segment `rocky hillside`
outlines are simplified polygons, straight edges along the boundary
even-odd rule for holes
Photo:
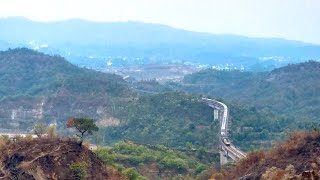
[[[249,154],[247,158],[241,161],[233,168],[224,171],[213,173],[212,178],[213,179],[263,179],[267,180],[278,179],[320,179],[320,135],[319,131],[306,133],[302,132],[294,133],[290,134],[286,142],[277,146],[269,151],[259,151]]]
[[[108,112],[111,100],[115,98],[120,99],[131,97],[133,94],[122,77],[116,75],[103,73],[87,69],[77,67],[69,63],[63,58],[59,56],[52,56],[23,48],[21,49],[16,49],[0,52],[0,121],[3,125],[1,128],[26,130],[33,124],[35,120],[44,121],[47,123],[59,122],[70,117],[86,117],[95,118],[102,121],[108,121],[109,117]]]
[[[1,152],[0,163],[1,168],[0,173],[0,179],[17,179],[21,180],[44,179],[81,179],[80,176],[86,179],[99,180],[111,179],[114,180],[119,180],[123,179],[115,169],[105,166],[101,160],[92,152],[85,147],[81,147],[75,142],[67,140],[59,140],[40,139],[36,140],[20,140],[17,142],[8,142],[0,147]]]

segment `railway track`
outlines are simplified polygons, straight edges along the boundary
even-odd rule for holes
[[[221,146],[224,151],[228,151],[225,153],[230,155],[229,156],[235,160],[241,159],[246,157],[246,153],[235,147],[232,143],[228,138],[228,132],[227,125],[229,117],[229,112],[228,108],[224,103],[211,99],[206,98],[202,98],[202,102],[203,101],[211,107],[211,108],[219,110],[221,113],[222,111],[222,115],[220,118],[221,125],[220,130],[220,142]]]

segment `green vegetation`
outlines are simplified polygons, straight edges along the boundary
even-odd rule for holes
[[[72,170],[74,180],[84,180],[86,179],[88,166],[86,162],[84,161],[82,162],[72,163],[69,168],[70,168],[71,172]]]
[[[4,140],[5,141],[9,140],[9,136],[7,135],[0,135],[0,140]]]
[[[219,131],[218,122],[213,122],[213,116],[212,109],[198,101],[199,97],[179,92],[174,92],[156,95],[138,96],[131,91],[126,83],[120,76],[102,73],[74,66],[61,57],[47,55],[23,48],[0,52],[0,98],[1,122],[3,126],[9,129],[18,124],[20,130],[31,130],[30,124],[37,120],[47,124],[56,121],[60,131],[65,132],[65,120],[74,117],[81,117],[102,120],[106,118],[113,117],[120,121],[120,126],[102,127],[99,141],[110,144],[124,139],[130,139],[134,141],[152,144],[161,144],[172,147],[177,147],[190,149],[202,146],[208,149],[216,149],[217,141],[216,135]],[[137,87],[143,90],[152,90],[155,85],[157,90],[163,91],[163,86],[154,81],[138,82]],[[14,125],[11,121],[12,112],[16,112]],[[42,112],[41,117],[35,112]]]
[[[250,150],[254,150],[262,148],[269,148],[276,142],[283,139],[285,137],[287,130],[287,124],[290,120],[273,114],[269,112],[263,111],[258,111],[254,108],[249,108],[242,105],[238,105],[234,103],[232,104],[227,104],[230,110],[230,131],[229,135],[235,145],[239,146],[243,150],[247,151]]]
[[[122,174],[130,180],[146,180],[148,179],[140,175],[139,174],[136,170],[135,168],[125,168],[127,169],[123,170]]]
[[[92,135],[94,131],[98,131],[99,129],[94,122],[94,120],[93,119],[81,118],[75,118],[68,120],[67,125],[68,128],[72,128],[76,129],[77,133],[76,136],[80,138],[80,143],[78,144],[82,145],[84,138],[89,135]]]
[[[207,165],[218,160],[213,156],[207,156],[210,152],[215,153],[218,149],[219,122],[213,120],[213,110],[205,104],[199,101],[201,96],[188,94],[180,91],[197,94],[204,94],[224,99],[229,107],[231,116],[230,123],[231,128],[230,137],[233,142],[244,150],[253,150],[261,147],[266,148],[272,146],[276,140],[282,139],[291,129],[319,129],[319,108],[320,86],[318,82],[320,78],[320,63],[312,61],[277,69],[271,72],[258,73],[234,71],[205,70],[185,77],[182,83],[170,83],[163,85],[153,80],[137,82],[132,82],[131,86],[141,91],[145,95],[141,96],[132,92],[125,81],[119,76],[94,71],[77,67],[72,65],[59,56],[51,56],[26,49],[15,49],[0,53],[0,113],[1,122],[4,127],[12,127],[16,124],[28,127],[35,119],[57,121],[59,125],[71,117],[80,117],[97,119],[106,126],[100,128],[100,133],[92,138],[93,142],[111,145],[117,141],[127,139],[141,144],[156,145],[161,145],[182,151]],[[186,160],[175,155],[171,156],[157,157],[153,153],[132,156],[128,156],[122,151],[125,147],[117,149],[120,153],[119,157],[107,151],[102,159],[107,163],[117,163],[115,157],[128,161],[135,166],[124,166],[128,168],[135,167],[139,170],[139,164],[149,162],[157,163],[157,168],[163,170],[175,168],[177,172],[189,172],[190,168],[196,174],[202,172],[205,166],[194,167]],[[82,142],[86,134],[96,130],[96,126],[91,122],[79,122],[79,127],[74,120],[68,125],[77,129]],[[110,117],[116,120],[120,125],[107,126]],[[137,177],[132,169],[127,171],[127,176]],[[55,137],[54,129],[48,131],[50,137]],[[10,118],[15,111],[15,122],[11,123]],[[37,115],[41,110],[41,117]],[[130,149],[131,154],[135,151]]]
[[[128,99],[135,96],[121,76],[99,72],[83,68],[78,67],[69,63],[63,58],[59,56],[46,55],[26,48],[10,49],[7,51],[0,51],[0,115],[1,123],[4,128],[11,129],[15,128],[21,131],[30,131],[35,120],[48,124],[48,123],[57,122],[60,131],[64,131],[65,120],[74,117],[84,117],[97,119],[101,117],[97,113],[97,109],[103,107],[106,114],[109,109],[111,99]],[[15,120],[12,124],[11,118],[12,112],[15,112]]]
[[[170,176],[174,177],[179,174],[183,174],[186,178],[187,176],[194,177],[203,171],[208,168],[208,166],[199,162],[196,159],[181,152],[170,149],[162,145],[151,145],[147,146],[135,144],[129,141],[130,142],[121,142],[117,143],[110,148],[101,148],[96,151],[97,156],[103,161],[107,164],[111,164],[119,170],[128,177],[134,177],[131,179],[137,179],[140,175],[136,173],[135,169],[133,167],[141,174],[149,178],[153,177]]]
[[[185,77],[183,83],[176,85],[177,88],[190,92],[206,94],[222,98],[228,101],[241,103],[250,107],[254,107],[258,110],[266,110],[305,122],[309,121],[318,121],[320,104],[320,84],[318,81],[320,78],[320,63],[315,61],[311,61],[292,65],[273,70],[271,72],[257,73],[234,71],[228,71],[206,70]]]
[[[33,127],[33,131],[35,135],[39,138],[41,138],[45,133],[46,129],[46,125],[42,123],[36,123]]]
[[[0,95],[2,99],[10,97],[12,98],[22,96],[34,96],[53,95],[62,90],[66,92],[87,95],[93,94],[98,95],[123,96],[129,96],[130,91],[125,82],[120,76],[109,74],[107,74],[91,70],[77,67],[69,63],[63,58],[59,56],[53,56],[47,55],[31,50],[24,48],[16,49],[0,52]]]
[[[57,137],[57,134],[56,125],[50,125],[50,127],[49,125],[47,129],[48,137],[52,139]]]
[[[284,138],[286,133],[295,130],[310,130],[319,127],[320,107],[320,63],[315,61],[310,61],[303,63],[290,65],[268,72],[253,73],[253,72],[207,70],[200,71],[191,75],[187,75],[181,83],[167,83],[171,88],[197,94],[204,94],[215,97],[213,99],[222,98],[228,103],[231,115],[231,139],[238,145],[247,150],[262,147],[270,147],[275,141]]]
[[[144,96],[125,103],[119,102],[116,104],[112,115],[124,121],[120,126],[104,128],[100,130],[104,133],[105,142],[110,143],[125,139],[129,139],[139,143],[156,144],[161,144],[170,147],[193,148],[205,147],[208,149],[216,149],[218,140],[217,135],[219,132],[219,121],[213,121],[213,112],[211,108],[199,101],[199,97],[190,95],[180,92],[171,92],[173,93],[168,93]]]

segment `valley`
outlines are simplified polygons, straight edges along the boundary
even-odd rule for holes
[[[273,38],[255,38],[233,35],[219,35],[187,31],[156,24],[133,22],[111,23],[100,23],[81,20],[71,20],[52,23],[41,23],[19,18],[0,19],[3,33],[0,37],[0,82],[0,150],[9,154],[1,159],[0,177],[24,179],[33,178],[55,177],[71,178],[74,168],[84,168],[87,179],[110,177],[117,179],[223,179],[245,177],[263,178],[273,177],[273,173],[286,173],[293,177],[305,177],[307,172],[313,172],[312,176],[317,177],[318,161],[312,157],[319,153],[303,149],[303,143],[292,146],[298,140],[316,150],[319,129],[320,83],[319,45]],[[89,132],[82,147],[77,145],[80,136],[75,134],[72,123],[75,118],[93,121],[99,130]],[[312,161],[303,168],[291,158],[292,166],[282,160],[291,155],[294,150],[293,156]],[[22,24],[27,27],[25,32],[17,35],[9,30]],[[81,31],[74,33],[58,31],[62,28],[71,29],[78,27]],[[42,127],[45,134],[43,138],[35,134],[36,127]],[[60,147],[53,152],[49,147],[57,143]],[[251,171],[258,161],[259,171]],[[54,127],[54,136],[49,134],[50,127]],[[58,164],[63,164],[64,171],[60,171]],[[101,169],[98,174],[94,175],[96,168]],[[123,38],[129,29],[132,33]],[[306,156],[300,157],[300,152],[304,152]],[[287,145],[278,144],[286,140]],[[280,150],[288,156],[281,156]],[[152,36],[156,32],[158,37]]]

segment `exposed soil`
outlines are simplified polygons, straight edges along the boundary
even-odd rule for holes
[[[223,172],[213,174],[213,179],[320,179],[320,132],[311,132],[309,133],[301,132],[290,134],[288,140],[284,143],[279,145],[268,151],[259,151],[249,154],[247,158],[239,162],[235,167]]]
[[[8,143],[1,148],[0,167],[0,179],[38,180],[42,179],[55,180],[57,179],[62,180],[70,180],[74,179],[73,174],[69,166],[74,163],[82,162],[86,162],[88,166],[86,179],[99,180],[103,180],[107,179],[118,180],[123,179],[116,170],[110,167],[106,167],[96,156],[96,155],[84,146],[80,147],[76,142],[69,140],[53,139],[37,139],[34,140],[14,142]]]

